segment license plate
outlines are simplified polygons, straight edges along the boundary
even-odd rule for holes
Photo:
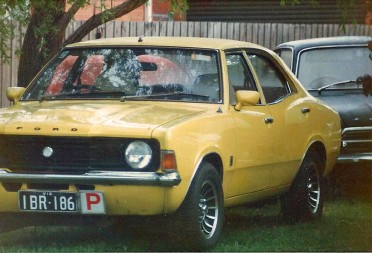
[[[19,205],[19,209],[22,211],[45,212],[65,212],[69,213],[80,212],[84,214],[104,214],[105,212],[104,197],[102,192],[89,191],[77,192],[70,192],[48,191],[19,191],[18,195]]]
[[[44,191],[19,191],[19,204],[20,210],[25,211],[34,211],[57,212],[77,212],[78,208],[77,195],[75,192],[66,192]]]

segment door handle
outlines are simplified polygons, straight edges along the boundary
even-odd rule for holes
[[[274,119],[271,117],[266,117],[265,119],[264,117],[264,121],[266,124],[270,124],[274,122]]]
[[[310,108],[305,107],[301,109],[301,112],[305,114],[305,113],[309,113],[311,111]]]

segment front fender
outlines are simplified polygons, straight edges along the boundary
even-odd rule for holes
[[[215,168],[222,173],[224,167],[228,166],[220,154],[219,148],[209,147],[198,155],[198,157],[193,167],[186,171],[184,170],[180,170],[180,173],[182,181],[178,186],[166,188],[165,190],[164,207],[164,213],[171,213],[177,210],[184,200],[190,188],[192,182],[196,176],[198,171],[201,167],[202,163],[209,160],[208,156],[209,157],[213,157],[215,162],[219,158],[221,162],[221,168]]]
[[[177,186],[165,189],[164,213],[169,213],[174,212],[181,204],[186,196],[193,179],[197,173],[199,167],[206,157],[212,154],[219,157],[223,168],[229,170],[230,157],[234,155],[235,141],[235,133],[234,120],[227,114],[217,114],[215,110],[214,113],[206,116],[189,120],[181,124],[167,128],[164,126],[159,128],[154,131],[154,138],[161,138],[160,144],[162,149],[173,150],[176,154],[177,166],[181,179],[181,183]]]

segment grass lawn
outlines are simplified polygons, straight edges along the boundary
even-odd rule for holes
[[[329,201],[326,204],[323,217],[320,221],[313,223],[303,223],[291,225],[284,224],[280,216],[280,209],[278,204],[268,205],[259,209],[254,209],[241,207],[228,210],[226,214],[226,219],[223,234],[219,244],[210,251],[328,251],[372,251],[372,202],[361,199],[352,200],[348,199]],[[125,229],[114,235],[107,228],[99,230],[93,227],[63,227],[28,227],[0,234],[0,252],[109,252],[142,251],[171,251],[176,248],[164,233],[155,233],[150,231]]]

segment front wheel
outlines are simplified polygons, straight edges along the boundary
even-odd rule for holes
[[[175,216],[179,233],[181,230],[181,239],[185,245],[189,250],[204,250],[213,247],[217,242],[222,232],[222,226],[224,217],[223,198],[223,192],[220,177],[213,165],[209,163],[203,163],[194,178],[187,195],[183,203]]]
[[[286,221],[291,222],[314,220],[319,219],[322,215],[324,203],[324,184],[323,179],[320,173],[321,169],[319,154],[312,152],[307,154],[293,183],[289,191],[281,197],[281,207],[283,215]]]

